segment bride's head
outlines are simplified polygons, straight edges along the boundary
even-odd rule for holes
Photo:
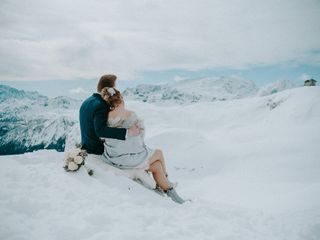
[[[123,106],[124,102],[121,94],[118,90],[112,87],[106,87],[101,90],[101,95],[104,100],[110,105],[111,110],[112,110],[119,106]]]

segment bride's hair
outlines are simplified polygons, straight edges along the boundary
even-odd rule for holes
[[[104,87],[101,91],[101,95],[104,100],[110,105],[111,109],[112,110],[120,104],[121,104],[122,100],[122,96],[120,92],[116,89],[111,87]]]

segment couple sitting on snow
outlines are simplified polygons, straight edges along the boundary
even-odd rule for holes
[[[179,197],[174,188],[174,184],[169,181],[164,158],[161,150],[158,149],[154,150],[146,146],[144,142],[144,128],[142,120],[138,118],[135,113],[126,109],[121,93],[115,87],[115,82],[117,78],[115,75],[103,75],[100,80],[97,87],[97,93],[95,93],[83,102],[80,109],[80,119],[81,139],[82,149],[86,150],[88,154],[103,154],[105,162],[121,169],[142,169],[140,170],[151,172],[158,188],[163,191],[174,201],[181,204],[185,201]]]

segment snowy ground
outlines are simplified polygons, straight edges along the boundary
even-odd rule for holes
[[[127,103],[129,109],[135,110],[145,121],[147,128],[147,145],[160,148],[164,151],[171,179],[180,182],[177,190],[183,197],[193,199],[190,203],[178,205],[147,190],[126,178],[117,176],[105,171],[99,164],[92,166],[96,173],[90,178],[85,172],[67,173],[62,170],[63,153],[52,151],[41,151],[20,155],[0,157],[0,239],[69,239],[107,240],[116,239],[256,239],[320,239],[320,87],[290,89],[270,96],[231,101],[208,103],[200,103],[182,107],[174,105],[156,105],[134,102]]]

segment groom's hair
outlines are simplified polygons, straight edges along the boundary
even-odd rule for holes
[[[106,87],[113,87],[115,86],[115,82],[117,78],[117,76],[116,75],[109,74],[105,75],[101,76],[101,77],[98,83],[97,87],[97,91],[100,92],[101,92],[102,89]]]

